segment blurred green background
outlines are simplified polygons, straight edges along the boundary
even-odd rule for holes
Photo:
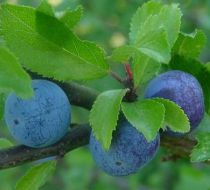
[[[109,176],[100,171],[94,163],[87,147],[85,147],[73,151],[66,155],[65,158],[60,160],[55,174],[40,190],[44,190],[133,190],[210,190],[210,166],[201,164],[192,164],[185,160],[173,162],[162,162],[160,158],[171,153],[167,150],[161,149],[155,159],[136,174],[131,176],[118,178]],[[84,6],[84,15],[81,21],[75,29],[75,33],[83,39],[91,40],[97,43],[105,49],[109,56],[114,48],[122,45],[127,42],[129,29],[129,22],[132,15],[139,5],[147,1],[139,0],[49,0],[49,3],[53,5],[54,9],[58,12],[63,10],[68,7],[73,9],[81,4]],[[184,15],[182,21],[182,31],[187,32],[193,32],[195,28],[203,29],[206,34],[208,39],[207,44],[200,58],[205,62],[210,61],[210,0],[178,0],[174,1],[170,0],[163,2],[175,2],[180,3],[180,7]],[[35,163],[31,163],[17,168],[0,171],[0,190],[11,190],[15,188],[15,185],[19,178]],[[108,77],[96,81],[88,82],[87,84],[101,91],[117,87],[117,83]],[[80,108],[73,107],[73,122],[78,122],[82,123],[87,121],[88,116],[88,112]],[[6,2],[24,5],[37,6],[41,0],[0,0],[1,3]],[[7,137],[12,140],[8,134],[6,127],[1,127],[0,137]]]

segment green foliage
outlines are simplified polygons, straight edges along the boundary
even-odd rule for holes
[[[159,13],[162,7],[162,3],[153,1],[149,1],[149,2],[144,4],[143,6],[138,8],[138,9],[134,15],[131,21],[130,34],[129,33],[130,40],[133,44],[136,41],[139,33],[139,29],[142,28],[143,23],[146,21],[149,16],[156,15]]]
[[[126,45],[122,46],[113,50],[112,54],[110,58],[112,60],[116,62],[121,62],[123,63],[129,60],[129,58],[134,56],[138,51],[138,49],[137,48],[130,45]]]
[[[83,14],[83,8],[82,6],[78,6],[80,7],[76,7],[78,8],[74,10],[69,10],[65,11],[61,17],[60,16],[60,21],[64,23],[69,29],[71,29],[80,21]]]
[[[52,7],[47,1],[48,0],[42,0],[41,4],[38,6],[36,10],[46,14],[46,15],[53,16],[54,16],[54,11]]]
[[[197,133],[196,138],[198,142],[198,143],[193,150],[191,154],[191,161],[194,162],[201,162],[206,161],[210,159],[210,132],[204,134],[202,133],[203,134],[198,134]]]
[[[136,87],[140,84],[142,85],[152,79],[156,73],[157,74],[159,72],[161,64],[158,63],[148,57],[143,54],[138,54],[134,56],[133,61],[132,67],[134,79],[134,86]]]
[[[118,117],[120,109],[121,102],[127,90],[123,90],[119,89],[121,90],[114,90],[106,91],[100,94],[97,98],[91,110],[90,117],[89,121],[92,127],[93,132],[95,136],[103,146],[105,149],[109,149],[110,143],[111,145],[112,136],[112,132],[116,129]]]
[[[129,45],[124,45],[126,46],[122,46],[114,50],[112,56],[111,55],[111,60],[124,63],[128,62],[130,57],[133,57],[132,68],[134,79],[134,86],[136,86],[136,87],[140,84],[146,83],[147,82],[159,71],[161,64],[158,63],[146,55],[142,53],[140,53],[136,47]]]
[[[206,161],[210,159],[210,124],[210,117],[206,112],[204,116],[204,117],[198,128],[196,135],[197,144],[196,145],[193,150],[191,154],[191,161],[194,162],[201,162]]]
[[[158,2],[152,1],[148,1],[150,2],[143,4],[145,5],[138,9],[132,20],[131,25],[130,39],[132,44],[139,46],[140,44],[140,51],[157,61],[167,63],[170,58],[170,49],[173,45],[177,38],[180,30],[181,18],[181,12],[176,4],[167,5],[163,5]],[[145,50],[144,43],[148,44],[147,45]]]
[[[166,99],[160,98],[155,98],[154,100],[158,102],[163,104],[165,108],[165,126],[169,127],[172,131],[177,132],[185,133],[190,131],[190,125],[189,120],[187,116],[184,112],[178,105],[173,102]]]
[[[166,35],[167,37],[166,31],[162,28],[155,30],[156,29],[153,30],[149,28],[147,30],[148,25],[152,22],[152,20],[153,17],[149,17],[148,19],[142,27],[143,27],[145,31],[141,31],[141,34],[134,45],[138,48],[140,52],[149,57],[160,63],[162,62],[164,63],[168,63],[170,59],[170,48],[167,40],[166,39]],[[150,20],[149,18],[150,18],[152,19]]]
[[[203,190],[209,190],[210,188],[209,177],[208,173],[209,173],[207,169],[206,171],[207,166],[195,167],[191,167],[184,165],[186,166],[181,166],[180,169],[179,183],[175,184],[175,190],[186,190],[190,188],[192,190],[202,189]]]
[[[128,121],[142,133],[143,133],[147,140],[150,141],[154,139],[161,128],[165,129],[166,126],[170,128],[172,131],[177,132],[186,133],[184,132],[189,132],[190,128],[190,124],[188,118],[184,112],[178,105],[171,101],[165,99],[159,98],[154,98],[154,99],[139,101],[132,103],[127,103],[123,102],[122,105],[122,109],[124,114]]]
[[[165,113],[165,109],[163,105],[153,100],[145,100],[143,101],[138,101],[133,103],[129,103],[123,102],[122,105],[122,110],[127,120],[136,128],[146,137],[147,141],[152,141],[156,137],[159,130],[163,125]]]
[[[108,66],[105,60],[104,53],[100,48],[93,43],[85,41],[82,41],[75,36],[64,24],[54,17],[47,15],[32,8],[9,5],[2,5],[1,8],[0,19],[4,37],[9,47],[15,54],[26,68],[48,77],[52,77],[59,80],[84,80],[98,78],[107,74],[108,70]]]
[[[16,190],[37,190],[46,183],[46,182],[50,176],[54,173],[56,166],[56,161],[49,161],[33,167],[27,172],[25,176],[23,176],[17,184],[16,186]]]
[[[133,64],[134,81],[135,87],[143,83],[150,79],[154,74],[158,72],[160,65],[157,63],[168,63],[170,59],[171,55],[171,50],[177,38],[180,31],[181,17],[181,12],[176,4],[167,5],[163,5],[162,3],[154,1],[150,1],[139,8],[132,18],[130,30],[130,45],[128,46],[119,47],[118,49],[114,50],[113,54],[111,58],[115,61],[125,61],[132,57],[133,59],[132,65]],[[143,78],[147,78],[147,80],[143,80]]]
[[[0,92],[13,92],[17,93],[17,95],[22,97],[24,98],[28,98],[32,96],[33,94],[33,90],[31,86],[31,80],[28,74],[22,69],[21,65],[19,65],[17,58],[10,52],[6,49],[2,47],[0,47]],[[2,106],[2,102],[0,105]]]
[[[8,148],[13,146],[13,145],[9,140],[4,138],[0,138],[0,149]]]
[[[202,30],[195,30],[193,33],[189,34],[184,33],[180,33],[178,38],[173,48],[173,53],[178,55],[183,56],[187,58],[194,59],[192,58],[197,58],[200,54],[202,50],[203,49],[206,42],[206,37]]]

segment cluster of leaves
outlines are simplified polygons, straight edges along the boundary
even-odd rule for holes
[[[210,76],[210,63],[205,64],[199,61],[199,56],[206,42],[205,34],[200,30],[195,30],[192,34],[187,34],[180,31],[181,19],[182,15],[177,5],[178,4],[164,5],[160,2],[150,1],[139,8],[131,20],[130,35],[130,44],[115,49],[111,57],[112,61],[124,63],[130,61],[134,77],[134,82],[135,88],[148,82],[151,78],[160,73],[169,70],[181,70],[190,73],[196,77],[203,88],[206,114],[196,134],[195,133],[198,142],[191,154],[191,162],[198,162],[210,159],[209,138],[209,129],[210,123],[209,116],[210,86],[209,88]],[[112,133],[115,129],[120,108],[129,122],[141,132],[142,132],[148,141],[154,139],[160,128],[164,129],[166,125],[176,132],[187,132],[189,129],[189,123],[185,115],[177,105],[165,99],[141,100],[131,103],[121,102],[127,90],[112,90],[101,94],[97,99],[91,112],[90,121],[96,136],[107,150],[111,143]],[[98,110],[105,108],[103,114]],[[96,119],[100,117],[100,122]],[[107,118],[111,119],[108,122]]]
[[[3,105],[6,93],[13,92],[23,98],[30,98],[33,94],[33,90],[31,86],[31,79],[26,71],[29,70],[60,81],[81,81],[100,78],[112,73],[111,67],[108,63],[108,60],[120,63],[130,62],[132,68],[134,87],[135,89],[146,83],[153,77],[163,71],[173,69],[183,70],[192,74],[199,80],[203,88],[205,98],[206,114],[200,130],[197,137],[199,143],[192,152],[192,161],[203,161],[210,158],[209,142],[210,131],[206,126],[210,124],[209,113],[210,115],[210,87],[207,85],[210,80],[210,64],[204,64],[198,61],[198,57],[205,43],[205,36],[202,31],[197,30],[191,34],[185,34],[180,31],[181,19],[182,14],[177,4],[165,5],[156,1],[149,1],[139,8],[132,18],[130,29],[129,44],[115,49],[110,57],[106,57],[104,51],[94,43],[79,39],[73,32],[73,28],[81,18],[83,10],[80,6],[75,10],[67,10],[58,16],[54,12],[51,6],[45,0],[35,9],[30,7],[18,6],[4,4],[0,6],[0,35],[4,40],[6,45],[0,48],[0,116],[3,115]],[[166,125],[176,132],[189,132],[190,125],[187,117],[179,106],[168,100],[158,98],[145,100],[140,99],[134,102],[123,102],[123,99],[130,89],[125,88],[106,91],[100,94],[94,104],[90,114],[90,123],[96,137],[101,143],[105,149],[108,149],[112,140],[112,133],[116,129],[119,115],[121,110],[128,121],[141,132],[142,132],[148,141],[153,140],[161,128],[164,130]],[[34,175],[33,178],[36,179],[35,175],[39,176],[43,174],[43,179],[52,172],[56,162],[52,161],[33,168],[23,179],[18,185],[19,189],[25,186],[29,176]],[[37,188],[43,184],[43,181],[37,181]]]
[[[130,62],[132,69],[134,84],[134,89],[149,81],[155,74],[159,73],[162,64],[169,64],[172,56],[172,50],[180,32],[181,18],[181,12],[177,4],[166,5],[155,1],[150,1],[139,8],[131,20],[130,35],[130,44],[115,49],[111,57],[112,61],[123,63]],[[121,109],[128,121],[141,132],[142,132],[148,141],[150,141],[154,139],[161,128],[164,129],[166,125],[176,132],[188,132],[190,128],[189,122],[187,117],[178,105],[168,100],[162,99],[144,100],[140,100],[130,103],[122,102],[123,97],[128,89],[124,89],[120,90],[110,90],[99,95],[92,109],[90,116],[90,122],[93,128],[96,138],[101,142],[105,149],[108,149],[111,143],[113,130],[115,130],[117,125],[118,116]],[[102,108],[105,112],[99,112]]]

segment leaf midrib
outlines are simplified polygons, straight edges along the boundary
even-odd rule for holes
[[[20,22],[29,29],[32,33],[24,31],[18,30],[13,30],[16,31],[20,31],[24,33],[24,32],[26,33],[30,33],[32,35],[36,35],[40,37],[42,39],[51,45],[54,46],[62,51],[62,50],[66,53],[72,55],[70,56],[76,57],[76,58],[81,60],[85,63],[92,66],[96,66],[99,70],[104,71],[106,70],[104,68],[103,70],[100,66],[93,64],[92,64],[84,59],[78,55],[78,56],[75,55],[65,48],[63,46],[62,48],[60,47],[56,44],[46,38],[39,33],[38,33],[35,31],[28,25],[22,20],[18,17],[12,13],[6,8],[4,9],[15,19]],[[28,8],[31,9],[34,11],[36,11],[32,8]],[[3,29],[2,29],[2,31],[7,31]],[[74,44],[74,45],[76,49],[75,42]]]

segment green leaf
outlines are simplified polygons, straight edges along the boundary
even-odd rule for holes
[[[117,62],[125,63],[126,62],[132,57],[132,68],[134,80],[134,85],[136,88],[139,84],[143,84],[147,82],[156,74],[157,74],[161,66],[162,65],[158,63],[146,55],[142,53],[136,48],[133,46],[131,46],[125,45],[114,50],[112,56],[111,55],[110,59]]]
[[[47,0],[42,0],[40,4],[37,8],[36,10],[41,12],[45,14],[50,16],[54,16],[54,11],[52,7],[48,2]]]
[[[156,74],[157,74],[160,68],[161,64],[158,63],[146,55],[142,53],[135,47],[126,45],[118,48],[114,50],[112,55],[111,58],[113,61],[125,63],[126,62],[132,57],[132,68],[134,80],[134,86],[136,87],[140,84],[146,83],[147,82]]]
[[[202,162],[208,160],[210,160],[210,132],[208,133],[206,133],[198,134],[196,138],[197,138],[198,144],[196,145],[192,151],[191,156],[191,162]]]
[[[142,53],[146,55],[151,58],[160,63],[168,63],[170,59],[170,48],[168,42],[166,38],[167,35],[164,29],[162,28],[154,30],[148,31],[139,35],[139,36],[135,44],[135,45],[139,50]],[[148,22],[150,22],[149,19]]]
[[[181,18],[182,14],[177,4],[164,5],[159,2],[154,1],[150,1],[146,3],[142,6],[142,7],[138,9],[136,13],[133,17],[131,22],[130,35],[130,40],[132,44],[135,44],[137,40],[150,31],[154,31],[159,29],[163,27],[167,34],[166,38],[169,43],[170,47],[172,47],[178,36],[180,29],[181,22]]]
[[[91,110],[89,121],[96,139],[98,139],[104,148],[108,150],[111,143],[112,137],[112,132],[116,129],[118,117],[120,109],[121,102],[123,98],[127,91],[126,89],[120,89],[118,90],[112,90],[106,91],[100,94],[97,98]]]
[[[196,137],[197,143],[195,147],[194,147],[190,156],[191,156],[191,161],[194,162],[202,162],[208,160],[210,160],[210,117],[206,112],[203,119],[201,122],[198,127],[196,131]]]
[[[139,32],[139,31],[142,27],[142,25],[149,16],[158,14],[160,11],[163,5],[162,3],[155,1],[150,1],[148,2],[143,4],[143,6],[138,8],[138,9],[134,15],[133,16],[131,22],[129,38],[130,36],[130,42],[133,43],[135,42],[138,36]]]
[[[54,173],[56,166],[56,161],[49,161],[36,166],[32,168],[27,172],[25,176],[23,176],[17,184],[16,186],[16,190],[37,190],[46,183],[49,177]]]
[[[208,71],[209,73],[210,71],[210,63],[206,63],[205,66]]]
[[[153,60],[143,54],[139,53],[138,53],[134,55],[132,66],[134,81],[134,86],[137,87],[138,87],[139,84],[144,84],[153,78],[155,74],[157,74],[160,68],[161,64],[159,64]]]
[[[114,50],[112,53],[111,57],[110,58],[112,61],[124,63],[129,60],[129,58],[133,56],[134,54],[138,52],[138,49],[133,46],[129,45],[125,45],[120,47],[119,47],[115,49]]]
[[[0,47],[0,92],[14,92],[19,96],[23,97],[24,98],[28,98],[32,96],[33,94],[33,90],[31,86],[31,80],[29,76],[23,69],[14,55],[6,49],[2,47]]]
[[[182,56],[174,55],[170,63],[170,68],[174,70],[180,70],[191,74],[197,78],[199,82],[202,87],[204,95],[205,105],[205,109],[208,114],[210,114],[210,74],[210,70],[208,70],[208,65],[205,66],[205,65],[194,59],[190,59]]]
[[[195,134],[198,135],[196,134],[206,133],[210,133],[210,116],[206,113],[205,113],[203,118],[199,125],[196,129]]]
[[[196,31],[191,34],[180,33],[178,38],[173,48],[173,53],[182,56],[187,57],[192,59],[193,58],[197,58],[200,54],[202,50],[203,49],[206,42],[206,37],[204,33],[200,30],[194,30]]]
[[[142,133],[146,137],[147,141],[151,141],[156,137],[159,130],[162,127],[164,122],[165,110],[164,106],[162,104],[157,102],[153,100],[145,100],[141,101],[138,101],[133,103],[129,103],[123,102],[122,105],[122,110],[125,116],[130,123]]]
[[[68,81],[71,80],[85,80],[98,78],[107,75],[109,68],[104,56],[104,52],[95,44],[86,41],[82,41],[75,36],[64,24],[57,19],[29,7],[25,7],[10,5],[1,5],[0,18],[4,37],[9,47],[19,59],[21,64],[22,64],[28,69],[48,77],[52,77],[58,80]]]
[[[159,98],[152,99],[158,102],[163,104],[165,108],[165,126],[169,127],[172,131],[177,132],[185,133],[190,131],[190,125],[189,120],[187,116],[184,112],[178,105],[171,101],[167,99]]]
[[[84,7],[80,6],[75,10],[69,10],[65,11],[61,17],[60,16],[60,21],[64,23],[69,29],[71,29],[80,21],[83,14],[83,8]]]
[[[139,49],[144,54],[158,62],[168,63],[170,59],[170,50],[174,44],[178,36],[180,30],[181,18],[182,15],[180,10],[176,4],[164,5],[158,2],[154,1],[150,1],[144,4],[140,9],[138,9],[131,22],[130,37],[131,44]]]
[[[0,149],[8,148],[13,146],[13,145],[9,140],[4,138],[0,138]]]
[[[160,11],[159,17],[156,23],[157,24],[156,26],[158,27],[158,21],[162,23],[163,27],[166,29],[167,35],[168,38],[167,38],[171,48],[172,48],[174,44],[178,37],[179,31],[180,33],[181,20],[182,14],[179,7],[178,8],[178,4],[171,4],[169,5],[164,5],[162,9]],[[160,25],[159,26],[160,28]]]

